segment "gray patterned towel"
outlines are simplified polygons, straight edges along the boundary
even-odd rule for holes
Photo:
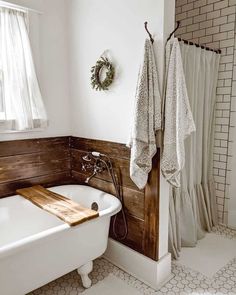
[[[164,141],[163,152],[161,162],[161,167],[163,175],[172,186],[176,187],[180,187],[180,173],[184,166],[185,162],[185,150],[184,141],[190,134],[196,130],[189,102],[185,79],[180,46],[177,38],[173,38],[167,43],[166,52],[167,59],[166,78],[165,101]]]
[[[136,92],[135,103],[133,118],[132,128],[129,143],[126,145],[131,148],[130,177],[139,189],[143,189],[147,183],[148,175],[152,168],[152,159],[157,150],[156,141],[156,131],[161,129],[161,98],[159,90],[158,73],[154,53],[153,46],[150,40],[148,38],[145,42],[143,61],[141,65]]]

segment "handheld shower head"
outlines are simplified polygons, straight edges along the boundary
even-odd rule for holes
[[[94,151],[90,154],[92,154],[92,156],[97,157],[99,157],[103,155],[99,152]]]
[[[101,173],[106,170],[110,175],[113,184],[115,189],[117,198],[121,200],[122,206],[124,203],[123,196],[120,192],[120,188],[116,179],[116,178],[111,158],[107,155],[96,151],[92,151],[92,152],[89,151],[86,156],[82,156],[82,160],[88,163],[82,163],[82,171],[93,170],[93,174],[86,178],[85,183],[89,184],[90,180],[94,177],[99,173]],[[124,224],[125,231],[123,236],[118,236],[116,229],[117,220],[117,216],[116,215],[113,221],[113,232],[115,236],[116,237],[120,240],[124,240],[127,236],[128,232],[127,222],[124,209],[122,209],[122,213]]]

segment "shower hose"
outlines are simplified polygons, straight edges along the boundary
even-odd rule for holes
[[[117,218],[118,214],[115,215],[113,219],[112,230],[113,228],[113,233],[116,239],[121,241],[125,239],[127,237],[128,233],[127,219],[126,216],[124,209],[124,200],[123,196],[120,192],[119,186],[116,179],[113,166],[111,161],[110,157],[104,154],[102,154],[98,152],[92,152],[92,155],[96,157],[99,157],[99,160],[104,164],[106,168],[109,173],[112,180],[113,186],[114,184],[115,192],[117,197],[120,201],[122,205],[122,207],[121,212],[124,225],[124,234],[121,236],[120,237],[117,233]],[[106,158],[107,161],[104,160],[100,157]]]

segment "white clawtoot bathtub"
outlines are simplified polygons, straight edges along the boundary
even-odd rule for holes
[[[96,202],[98,206],[99,217],[74,227],[71,227],[56,217],[37,207],[27,200],[17,195],[0,200],[0,295],[23,295],[46,284],[51,281],[73,270],[77,269],[82,278],[83,284],[86,288],[92,284],[87,275],[92,271],[92,261],[103,254],[107,248],[109,225],[111,216],[119,212],[121,208],[120,201],[115,197],[111,195],[90,187],[81,185],[64,185],[49,189],[53,191],[70,198],[84,206],[90,208],[92,203]]]

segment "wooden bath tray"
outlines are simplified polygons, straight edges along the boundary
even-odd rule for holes
[[[51,213],[70,225],[70,226],[74,226],[82,223],[88,220],[98,217],[99,213],[93,210],[83,207],[70,199],[48,190],[39,185],[31,187],[17,190],[16,192],[37,206],[50,213]]]

